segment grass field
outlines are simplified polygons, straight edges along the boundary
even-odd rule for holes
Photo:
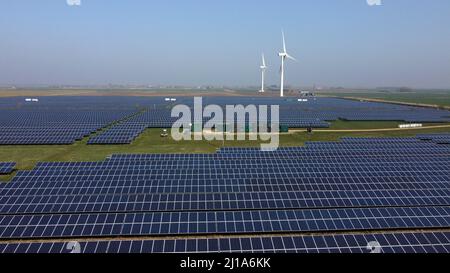
[[[430,91],[423,90],[407,92],[386,92],[374,90],[369,91],[347,91],[339,92],[341,91],[333,92],[319,92],[319,94],[325,95],[329,95],[341,97],[354,97],[372,99],[376,99],[399,102],[413,103],[434,105],[450,107],[450,90],[447,91],[443,90],[428,90]]]
[[[351,129],[355,130],[362,129],[373,129],[394,128],[398,128],[400,124],[408,124],[403,121],[369,121],[371,122],[363,121],[350,121],[338,120],[333,122],[332,121],[330,128],[328,129],[340,130],[344,130]],[[425,127],[429,126],[442,125],[448,125],[445,123],[426,123],[422,125]]]
[[[211,142],[205,141],[184,141],[178,142],[169,138],[160,138],[161,129],[148,129],[142,134],[130,145],[86,145],[87,138],[72,145],[30,145],[0,146],[0,161],[12,161],[17,163],[17,169],[22,170],[28,170],[33,168],[37,162],[68,161],[99,161],[103,160],[108,156],[115,153],[213,153],[222,146],[231,147],[254,147],[259,145],[260,141],[215,141]],[[307,141],[338,141],[340,137],[348,136],[359,137],[388,137],[395,136],[400,137],[409,136],[413,136],[420,133],[431,133],[450,132],[450,128],[435,128],[437,129],[408,130],[385,132],[342,132],[330,133],[316,131],[312,134],[308,134],[304,132],[280,135],[280,146],[301,146]],[[395,127],[396,122],[384,122],[369,124],[370,122],[359,123],[339,121],[332,127],[341,129],[354,128],[379,128],[382,126],[391,126]],[[0,180],[7,181],[11,179],[12,175],[0,176]]]

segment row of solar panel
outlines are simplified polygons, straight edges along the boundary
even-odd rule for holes
[[[420,156],[420,154],[407,153],[403,154],[399,153],[375,152],[334,152],[318,152],[314,153],[310,152],[294,153],[281,153],[277,154],[266,152],[258,154],[247,154],[244,156],[237,153],[229,154],[230,153],[218,154],[190,154],[192,155],[184,154],[177,155],[163,154],[155,154],[147,156],[118,155],[108,160],[108,164],[121,164],[125,163],[130,164],[142,164],[157,163],[162,161],[179,162],[183,161],[187,163],[195,162],[216,161],[253,160],[275,160],[279,161],[289,159],[328,160],[332,162],[344,162],[348,159],[351,160],[360,159],[381,160],[385,159],[387,161],[391,160],[404,159],[407,161],[425,158],[432,158],[447,159],[450,154],[443,152],[434,152]]]
[[[77,179],[84,180],[96,177],[118,177],[127,175],[131,177],[144,179],[151,178],[163,178],[168,179],[204,177],[205,178],[237,178],[242,177],[255,178],[267,176],[271,177],[275,175],[279,175],[279,177],[317,177],[362,176],[375,177],[391,175],[426,175],[430,174],[441,175],[449,175],[449,169],[444,165],[437,163],[426,166],[415,165],[413,166],[389,166],[371,167],[367,165],[347,166],[336,165],[332,167],[324,166],[314,167],[306,166],[299,169],[297,165],[284,167],[285,166],[275,166],[268,168],[234,169],[228,169],[224,168],[214,169],[201,168],[197,169],[187,168],[168,170],[164,168],[148,169],[121,169],[113,170],[109,169],[89,170],[80,169],[72,170],[41,170],[25,172],[20,172],[14,182],[32,177],[37,178],[68,181],[72,179]]]
[[[121,161],[111,160],[100,162],[75,162],[71,163],[42,162],[37,165],[34,170],[38,173],[42,173],[59,171],[84,170],[88,169],[91,170],[116,169],[120,170],[127,169],[133,170],[144,169],[158,169],[162,167],[187,168],[194,167],[198,168],[211,167],[234,167],[243,166],[251,168],[259,168],[267,166],[276,166],[288,168],[296,166],[307,167],[349,167],[359,166],[366,167],[408,166],[423,166],[427,167],[438,166],[450,162],[450,158],[445,156],[437,157],[429,157],[425,156],[423,157],[399,158],[401,157],[384,159],[379,157],[371,158],[364,158],[360,159],[352,158],[348,160],[344,159],[326,158],[315,158],[311,159],[305,158],[255,158],[247,159],[243,158],[232,160],[224,158],[212,161],[210,160],[188,160],[154,161]]]
[[[80,138],[72,138],[60,137],[62,138],[56,137],[51,137],[47,138],[43,138],[23,139],[19,138],[3,139],[0,138],[0,145],[65,145],[72,144],[76,141],[82,139]]]
[[[49,187],[58,184],[61,186],[67,186],[74,185],[73,182],[83,183],[92,182],[96,182],[100,185],[105,182],[111,183],[117,183],[121,184],[125,182],[136,181],[150,185],[155,182],[153,185],[161,185],[177,183],[183,185],[182,183],[192,183],[202,185],[206,182],[211,183],[210,185],[218,185],[217,181],[228,181],[227,184],[235,184],[235,185],[246,183],[252,179],[256,179],[270,182],[261,182],[261,184],[273,183],[277,179],[281,181],[290,181],[291,184],[303,184],[310,179],[316,179],[326,181],[335,178],[341,178],[351,183],[358,179],[371,178],[375,181],[383,181],[387,177],[397,177],[401,176],[410,177],[414,176],[420,179],[419,183],[429,181],[434,182],[436,177],[448,177],[448,172],[441,174],[425,174],[406,172],[400,172],[398,173],[377,174],[367,175],[369,173],[361,173],[357,175],[353,173],[349,173],[324,176],[316,175],[305,175],[301,177],[294,175],[277,174],[267,175],[248,175],[244,176],[222,175],[192,175],[188,177],[181,175],[176,175],[167,176],[163,175],[145,176],[134,175],[132,176],[125,175],[117,176],[102,176],[80,177],[69,178],[51,179],[52,183],[47,184]],[[25,182],[45,182],[49,180],[42,178],[38,178],[29,177],[21,180]],[[10,187],[8,183],[5,188],[14,188],[21,187],[20,185],[11,183]],[[30,185],[22,184],[25,188]],[[240,184],[239,179],[243,179],[241,183]],[[260,183],[253,183],[252,184],[257,185]]]
[[[401,149],[395,150],[390,149],[380,150],[352,150],[346,149],[324,150],[320,151],[311,149],[307,150],[293,151],[255,151],[246,153],[245,158],[261,158],[268,157],[272,158],[283,157],[350,157],[359,156],[368,157],[374,156],[389,157],[428,156],[432,156],[437,155],[446,156],[450,155],[450,151],[447,149],[418,149],[406,151]],[[211,159],[211,160],[223,158],[242,158],[244,154],[236,152],[237,153],[209,154],[115,154],[111,156],[111,159],[118,160],[146,160],[177,159]]]
[[[92,171],[109,170],[113,169],[117,171],[121,171],[128,170],[132,171],[137,170],[155,170],[171,168],[172,169],[189,169],[193,168],[197,169],[226,168],[250,168],[254,169],[269,168],[276,166],[282,167],[288,169],[293,167],[310,168],[327,168],[340,167],[345,168],[359,166],[376,168],[393,166],[408,167],[439,168],[444,165],[450,164],[450,159],[440,158],[433,158],[429,160],[421,158],[417,158],[409,161],[393,160],[385,162],[378,160],[366,160],[362,162],[352,161],[354,162],[336,162],[333,160],[315,160],[307,161],[287,159],[288,160],[257,160],[245,161],[241,160],[231,161],[214,161],[192,162],[178,161],[162,162],[155,164],[144,162],[138,162],[134,164],[111,162],[85,162],[83,165],[79,164],[73,164],[45,165],[41,164],[34,169],[34,174],[38,174],[47,175],[62,172],[82,170],[88,169]]]
[[[414,154],[424,153],[431,152],[449,154],[450,150],[447,145],[434,145],[436,146],[424,147],[400,147],[396,148],[392,147],[377,147],[369,148],[349,146],[349,147],[342,146],[330,147],[323,146],[311,147],[302,147],[287,149],[281,149],[274,151],[269,151],[247,150],[245,149],[233,151],[233,150],[228,153],[225,153],[225,155],[220,154],[221,156],[225,156],[229,154],[233,155],[238,153],[241,154],[245,153],[248,154],[258,154],[265,155],[269,154],[278,155],[290,154],[293,155],[311,152],[317,153],[324,152],[344,152],[355,153],[359,152],[376,153],[376,152],[388,154],[394,154],[398,152],[402,152]]]
[[[297,149],[285,150],[281,149],[280,151],[294,151],[292,152],[306,150],[306,151],[310,150],[315,151],[344,149],[342,150],[357,151],[361,150],[368,151],[373,151],[382,150],[380,151],[391,149],[394,151],[402,150],[409,151],[427,151],[425,150],[445,151],[450,152],[450,146],[444,145],[441,146],[437,145],[433,146],[431,145],[427,147],[427,145],[422,146],[414,145],[409,146],[411,147],[403,146],[374,146],[372,145],[360,146],[340,144],[317,144],[313,146],[315,147],[308,146],[303,149]]]
[[[431,146],[436,147],[435,143],[415,138],[400,138],[395,140],[393,139],[376,139],[372,140],[368,138],[355,138],[351,139],[347,138],[343,138],[340,142],[312,141],[306,141],[304,147],[279,147],[278,150],[293,150],[304,149],[308,147],[327,146],[339,148],[342,147],[363,147],[371,149],[382,147],[422,147],[426,147]],[[232,150],[245,150],[249,151],[260,150],[259,148],[254,148],[248,147],[244,148],[234,147],[224,147],[219,150],[225,151]]]
[[[331,209],[296,210],[231,211],[195,212],[112,213],[88,214],[16,215],[0,215],[0,238],[5,239],[80,237],[120,236],[128,236],[190,234],[216,234],[294,232],[337,231],[364,230],[416,229],[437,228],[447,228],[450,224],[450,207],[377,208]]]
[[[422,141],[426,140],[429,140],[434,137],[449,137],[450,135],[449,133],[438,133],[436,134],[418,134],[414,137],[343,137],[342,136],[341,141],[348,142],[353,142],[351,143],[357,142],[366,143],[364,142],[375,143],[399,143],[412,142],[417,143],[419,139],[421,143]]]
[[[257,160],[240,164],[240,162],[201,162],[195,163],[191,162],[187,163],[183,162],[172,162],[156,164],[143,163],[134,165],[128,164],[96,164],[81,166],[68,166],[52,167],[48,166],[35,168],[30,175],[50,176],[54,174],[68,173],[72,174],[78,171],[83,171],[87,169],[90,171],[106,171],[115,170],[115,173],[119,174],[124,171],[136,172],[142,170],[165,170],[170,169],[170,171],[196,169],[196,170],[207,169],[224,169],[222,168],[233,169],[243,168],[252,169],[265,169],[282,168],[289,170],[292,168],[298,168],[313,169],[317,172],[326,169],[339,167],[344,169],[355,167],[378,168],[383,168],[393,166],[411,168],[411,170],[416,168],[427,169],[443,169],[446,165],[450,164],[450,160],[433,158],[433,160],[427,161],[393,162],[371,162],[356,163],[324,162],[318,163],[284,162],[276,161],[270,162]]]
[[[89,190],[96,191],[116,192],[141,189],[145,193],[175,193],[177,189],[183,192],[207,192],[206,189],[211,189],[211,193],[228,191],[220,191],[220,189],[243,189],[245,188],[252,189],[244,191],[268,191],[288,191],[296,189],[302,190],[311,189],[315,191],[320,191],[333,190],[338,191],[351,189],[356,190],[367,190],[412,189],[445,189],[449,187],[444,183],[448,181],[448,176],[430,176],[420,177],[397,177],[393,176],[368,178],[364,177],[319,178],[297,179],[299,178],[281,179],[274,178],[266,179],[224,180],[215,181],[205,180],[185,180],[187,179],[154,181],[146,180],[131,180],[127,179],[111,181],[106,180],[100,181],[73,181],[60,185],[45,182],[11,185],[4,185],[1,189],[1,194],[5,196],[22,195],[33,190],[40,191],[63,192],[68,191],[79,190],[76,192],[85,192],[85,195],[89,195]],[[201,191],[195,190],[205,189]]]
[[[364,234],[332,235],[295,236],[242,237],[191,239],[123,240],[76,242],[1,243],[0,244],[0,253],[105,253],[450,253],[450,232],[427,232],[425,233],[386,233]]]
[[[376,207],[429,206],[450,206],[450,189],[441,189],[439,190],[400,190],[366,191],[311,192],[269,192],[235,193],[183,193],[161,194],[117,195],[55,196],[0,197],[0,214],[71,213],[119,212],[181,211],[195,211],[248,210],[281,209],[324,208]]]
[[[91,162],[37,162],[35,169],[36,170],[67,168],[95,168],[99,167],[134,166],[161,165],[171,166],[172,165],[196,165],[200,166],[205,165],[234,164],[232,163],[241,164],[317,164],[324,163],[324,165],[329,164],[383,164],[381,163],[390,164],[403,163],[407,164],[411,163],[428,162],[445,162],[450,161],[450,158],[442,157],[434,157],[425,155],[422,157],[408,157],[378,158],[376,157],[370,158],[304,158],[300,157],[296,158],[252,158],[250,161],[245,157],[234,159],[223,158],[221,159],[217,158],[213,161],[200,159],[196,160],[181,158],[180,160],[160,161],[156,161],[152,162],[148,160],[139,161],[135,162],[123,160],[110,160]]]
[[[444,153],[433,154],[429,155],[425,154],[421,157],[417,155],[393,156],[385,158],[378,156],[367,157],[363,158],[347,157],[341,158],[336,155],[324,157],[296,157],[262,156],[244,155],[240,157],[233,157],[225,156],[221,157],[215,156],[191,158],[182,156],[180,157],[172,157],[168,156],[159,159],[155,158],[133,159],[116,159],[99,162],[59,163],[47,162],[38,164],[34,171],[41,173],[48,171],[93,170],[112,169],[112,168],[123,169],[157,169],[161,167],[194,167],[203,168],[201,167],[227,166],[232,167],[233,165],[255,167],[268,165],[272,166],[281,167],[301,166],[308,167],[344,167],[348,166],[375,167],[385,167],[390,165],[409,166],[430,166],[447,163],[450,157]]]
[[[399,143],[412,142],[416,143],[418,142],[418,138],[419,134],[415,137],[345,137],[339,138],[342,140],[340,141],[349,142],[360,142],[379,143],[377,142],[386,143]]]
[[[136,175],[130,176],[125,175],[117,176],[99,176],[62,178],[49,180],[44,178],[39,178],[35,183],[33,178],[22,179],[20,183],[13,183],[2,185],[1,189],[13,189],[28,188],[32,187],[36,188],[41,187],[52,188],[75,187],[85,185],[92,187],[105,185],[116,186],[138,185],[145,186],[162,187],[172,185],[182,187],[187,186],[206,185],[215,186],[238,185],[269,185],[276,184],[279,180],[278,185],[311,185],[311,181],[317,181],[315,185],[325,185],[330,184],[335,181],[342,185],[367,183],[371,182],[378,183],[387,183],[389,177],[413,177],[417,179],[417,183],[422,183],[426,182],[430,183],[441,182],[440,177],[449,177],[448,170],[445,174],[433,173],[428,174],[404,173],[389,173],[384,175],[378,174],[368,175],[364,173],[357,175],[353,173],[324,176],[315,176],[311,175],[302,177],[295,175],[290,176],[282,174],[278,175],[274,174],[257,176],[248,175],[244,176],[227,176],[223,175],[209,176],[205,175],[201,176],[197,175],[186,176],[182,175],[163,176],[140,176]],[[136,181],[136,183],[130,183],[130,181]]]
[[[381,145],[367,144],[363,145],[347,144],[340,144],[335,143],[331,144],[324,143],[322,144],[318,143],[308,145],[308,144],[304,147],[291,147],[287,148],[279,147],[275,152],[302,152],[315,151],[320,152],[324,150],[332,152],[341,150],[346,151],[376,151],[393,150],[394,152],[399,150],[412,151],[429,150],[433,150],[450,151],[450,147],[446,145],[439,146],[434,143],[428,143],[424,145],[419,144],[401,145],[389,144],[391,145]],[[257,149],[231,148],[229,149],[221,149],[217,152],[222,153],[250,153],[265,152]]]
[[[376,143],[352,142],[343,141],[343,142],[305,142],[305,148],[312,148],[316,149],[321,147],[336,148],[342,148],[349,149],[353,148],[358,149],[369,149],[392,148],[406,148],[411,149],[416,147],[445,149],[449,147],[443,146],[443,147],[435,145],[435,143],[426,141],[395,143],[390,142],[384,143],[380,142]],[[292,147],[281,147],[278,149],[285,150],[296,150]]]
[[[93,176],[63,177],[53,178],[53,184],[48,184],[48,186],[68,185],[72,182],[77,181],[81,183],[96,181],[101,184],[105,181],[120,181],[120,183],[127,181],[144,181],[151,186],[152,181],[158,181],[157,185],[163,185],[167,180],[169,184],[174,182],[194,183],[203,181],[221,181],[228,180],[234,184],[239,184],[239,180],[245,179],[246,181],[250,179],[267,179],[274,180],[279,179],[296,181],[300,181],[311,178],[324,179],[337,177],[349,180],[369,177],[377,180],[392,176],[404,176],[408,177],[415,176],[419,178],[423,181],[432,181],[432,178],[438,176],[449,177],[449,171],[445,172],[439,172],[424,174],[417,172],[401,172],[379,173],[374,173],[364,172],[356,174],[352,172],[344,173],[329,173],[326,175],[316,175],[308,173],[295,173],[291,174],[279,173],[269,173],[265,174],[251,173],[237,175],[231,174],[223,175],[225,174],[217,175],[206,174],[200,175],[191,175],[187,176],[182,174],[176,175],[129,175],[125,174],[114,176]],[[48,180],[40,177],[35,178],[31,177],[27,179],[22,179],[22,181],[31,182],[35,180],[39,182],[44,182]],[[215,182],[210,185],[218,185]],[[25,188],[30,185],[24,185]],[[16,188],[21,186],[12,186]]]
[[[262,178],[215,180],[189,180],[185,179],[173,180],[131,180],[126,177],[120,180],[111,180],[105,179],[101,181],[96,180],[63,182],[52,183],[46,181],[35,183],[32,181],[28,183],[5,184],[0,190],[2,196],[36,195],[45,194],[43,195],[57,194],[70,195],[75,193],[87,195],[98,193],[129,193],[174,193],[179,192],[184,193],[209,192],[213,193],[218,192],[264,191],[296,191],[309,190],[314,191],[341,190],[361,190],[420,189],[445,189],[449,187],[448,180],[448,176],[439,176],[432,175],[418,177],[412,176],[406,177],[404,176],[368,177],[314,178],[303,179],[293,178],[289,179],[281,178],[271,178],[273,179]]]
[[[70,176],[77,175],[112,175],[120,175],[124,173],[137,174],[151,174],[160,173],[159,171],[164,169],[173,168],[173,173],[179,173],[183,171],[190,174],[203,173],[212,173],[216,174],[223,173],[241,173],[245,171],[239,169],[239,166],[245,167],[252,170],[258,170],[267,167],[266,169],[274,171],[281,169],[292,172],[291,168],[303,168],[295,171],[297,172],[308,171],[316,173],[321,172],[330,172],[336,169],[347,170],[354,167],[356,173],[367,171],[392,171],[392,165],[401,168],[409,168],[408,171],[445,170],[445,165],[450,162],[444,159],[440,160],[434,159],[422,164],[418,161],[409,162],[375,163],[372,165],[368,162],[357,164],[342,164],[332,162],[314,165],[314,163],[290,163],[278,162],[271,164],[268,162],[261,162],[257,161],[250,163],[240,165],[233,162],[214,163],[208,164],[201,160],[198,167],[195,162],[175,162],[172,164],[160,164],[152,165],[148,162],[137,165],[106,164],[89,167],[77,166],[55,167],[45,167],[37,168],[32,171],[19,171],[17,178],[33,176],[49,176],[47,177],[66,175]],[[217,168],[209,170],[207,168]],[[222,170],[228,168],[231,170]],[[195,169],[199,171],[194,173]],[[246,173],[251,170],[245,170]],[[404,171],[403,169],[398,170]]]
[[[386,151],[351,151],[343,152],[336,151],[326,152],[327,151],[313,152],[308,152],[288,152],[272,153],[268,152],[254,153],[246,153],[245,155],[237,153],[207,154],[181,154],[177,155],[165,154],[139,155],[135,156],[131,155],[115,155],[107,159],[110,165],[112,163],[142,164],[155,163],[163,161],[177,162],[182,161],[187,163],[192,162],[199,162],[225,160],[231,161],[236,160],[280,160],[293,159],[297,160],[301,159],[316,160],[324,159],[325,160],[332,160],[335,162],[344,162],[353,159],[367,159],[374,160],[385,159],[386,161],[399,159],[412,160],[416,160],[422,158],[437,158],[448,159],[449,153],[440,151],[425,153],[420,156],[420,153],[413,153],[407,152],[403,153],[399,152],[390,153]]]
[[[118,182],[116,181],[111,182],[107,181],[99,182],[95,181],[81,182],[77,181],[59,186],[52,184],[41,183],[37,185],[32,184],[0,190],[0,194],[5,197],[16,196],[25,196],[86,195],[121,195],[165,193],[230,193],[253,192],[278,192],[311,191],[321,192],[325,191],[348,191],[405,190],[432,190],[449,189],[448,177],[441,177],[421,178],[424,182],[417,182],[413,181],[399,182],[403,178],[397,177],[387,177],[382,179],[350,178],[340,179],[346,181],[342,183],[336,179],[332,181],[324,181],[321,178],[319,183],[301,181],[297,182],[281,180],[278,184],[274,179],[270,182],[261,183],[242,181],[220,181],[223,183],[211,184],[206,180],[198,181],[166,181],[155,185],[148,181],[127,180]],[[412,180],[414,179],[408,178],[404,180]]]
[[[47,137],[56,136],[65,137],[82,136],[86,136],[96,131],[99,127],[95,127],[97,128],[80,130],[79,129],[69,130],[66,129],[62,130],[58,130],[58,129],[42,131],[31,130],[27,128],[12,132],[4,132],[1,134],[1,138],[18,137],[28,138],[35,137]]]

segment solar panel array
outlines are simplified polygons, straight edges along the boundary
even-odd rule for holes
[[[233,105],[238,104],[246,106],[251,105],[259,106],[264,105],[279,105],[280,113],[276,126],[292,128],[329,128],[329,121],[334,121],[340,119],[355,121],[377,120],[415,122],[450,122],[450,111],[380,103],[354,101],[341,99],[319,98],[312,98],[305,102],[299,102],[292,99],[241,97],[237,98],[223,97],[205,97],[202,105],[218,105],[225,111],[227,105]],[[117,138],[108,136],[96,138],[90,144],[105,143],[131,143],[137,135],[143,131],[141,127],[150,128],[170,128],[179,117],[171,117],[171,107],[176,104],[172,102],[166,102],[161,98],[160,102],[149,107],[143,112],[113,127],[110,132]],[[247,114],[245,124],[240,125],[248,131],[258,128],[258,122]],[[192,98],[179,98],[176,103],[187,105],[193,112],[194,106]],[[209,118],[199,117],[199,122],[193,118],[195,113],[191,113],[191,123],[205,125]],[[230,130],[230,124],[225,120],[226,114],[222,123],[226,126],[225,130]],[[270,128],[271,117],[269,108],[268,123]],[[239,123],[235,116],[235,124]],[[119,136],[127,136],[122,138]]]
[[[39,102],[27,103],[24,98],[0,98],[0,145],[29,144],[70,144],[85,137],[91,137],[88,144],[126,144],[130,143],[147,128],[170,128],[179,117],[171,117],[172,107],[177,104],[185,104],[194,109],[193,99],[186,97],[178,98],[177,102],[166,102],[163,97],[48,97],[40,98]],[[279,105],[280,113],[278,124],[283,127],[298,128],[304,128],[308,127],[321,128],[329,127],[329,121],[334,121],[340,119],[360,121],[369,120],[387,120],[411,122],[450,122],[450,112],[445,110],[382,103],[366,102],[329,98],[311,98],[306,102],[299,102],[295,99],[242,97],[205,97],[203,101],[203,106],[214,104],[220,106],[225,112],[226,106],[240,104],[244,106]],[[257,123],[247,116],[246,126],[257,128]],[[204,124],[209,118],[202,118],[200,123]],[[448,143],[448,137],[439,141]],[[267,121],[271,121],[270,108]],[[192,123],[195,124],[194,114],[192,114]],[[106,130],[94,135],[100,129]]]
[[[321,242],[320,251],[339,251],[360,252],[366,247],[369,238],[384,240],[387,251],[426,252],[448,252],[448,231],[450,223],[450,145],[438,144],[432,135],[413,138],[345,138],[340,142],[309,142],[303,147],[283,147],[276,151],[267,152],[252,148],[223,148],[214,154],[116,154],[101,162],[41,162],[32,170],[18,172],[11,182],[0,185],[0,240],[20,241],[3,245],[6,252],[54,252],[65,251],[57,241],[66,242],[72,238],[96,238],[83,246],[87,252],[98,250],[113,252],[174,252],[178,249],[196,252],[210,251],[215,252],[233,250],[247,252],[281,251],[306,252],[319,251],[306,242]],[[21,240],[38,240],[46,240],[46,243],[20,244]],[[136,239],[117,241],[107,239],[128,236]],[[163,240],[158,236],[177,236],[179,239]],[[197,236],[220,235],[220,239],[208,237],[203,240]],[[411,233],[418,230],[430,230],[427,234]],[[334,240],[339,242],[336,246],[323,244]],[[227,242],[239,247],[228,249]],[[431,232],[437,229],[445,231],[440,233]],[[269,245],[268,240],[280,242]],[[103,237],[108,242],[98,241]],[[194,243],[200,248],[191,248]]]
[[[9,174],[13,172],[16,164],[13,162],[0,162],[0,174]]]
[[[114,127],[89,139],[88,144],[129,144],[145,130],[147,126],[140,124],[132,124],[122,123]]]
[[[23,98],[4,98],[0,99],[0,145],[54,145],[71,144],[78,140],[87,137],[110,124],[131,115],[135,112],[134,106],[128,104],[114,105],[115,98],[100,99],[96,98],[68,97],[46,97],[41,99],[36,103],[26,103]]]

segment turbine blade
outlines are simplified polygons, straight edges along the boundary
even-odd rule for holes
[[[262,56],[263,67],[266,67],[265,57],[263,53]]]
[[[287,58],[297,62],[299,61],[295,58],[288,54],[287,54],[286,58],[287,56]]]
[[[285,54],[287,52],[286,48],[286,44],[285,39],[284,31],[282,31],[283,45],[283,49]]]

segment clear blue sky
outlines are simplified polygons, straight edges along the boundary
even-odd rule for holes
[[[450,88],[450,0],[382,0],[382,6],[368,6],[365,0],[178,0],[82,0],[82,5],[78,7],[67,5],[66,0],[0,0],[0,84],[116,84],[255,85],[259,83],[260,53],[265,52],[270,69],[267,73],[269,83],[278,84],[280,61],[276,54],[281,48],[281,28],[285,29],[288,49],[299,61],[287,63],[287,84],[306,86],[319,85],[357,87],[398,86]]]

